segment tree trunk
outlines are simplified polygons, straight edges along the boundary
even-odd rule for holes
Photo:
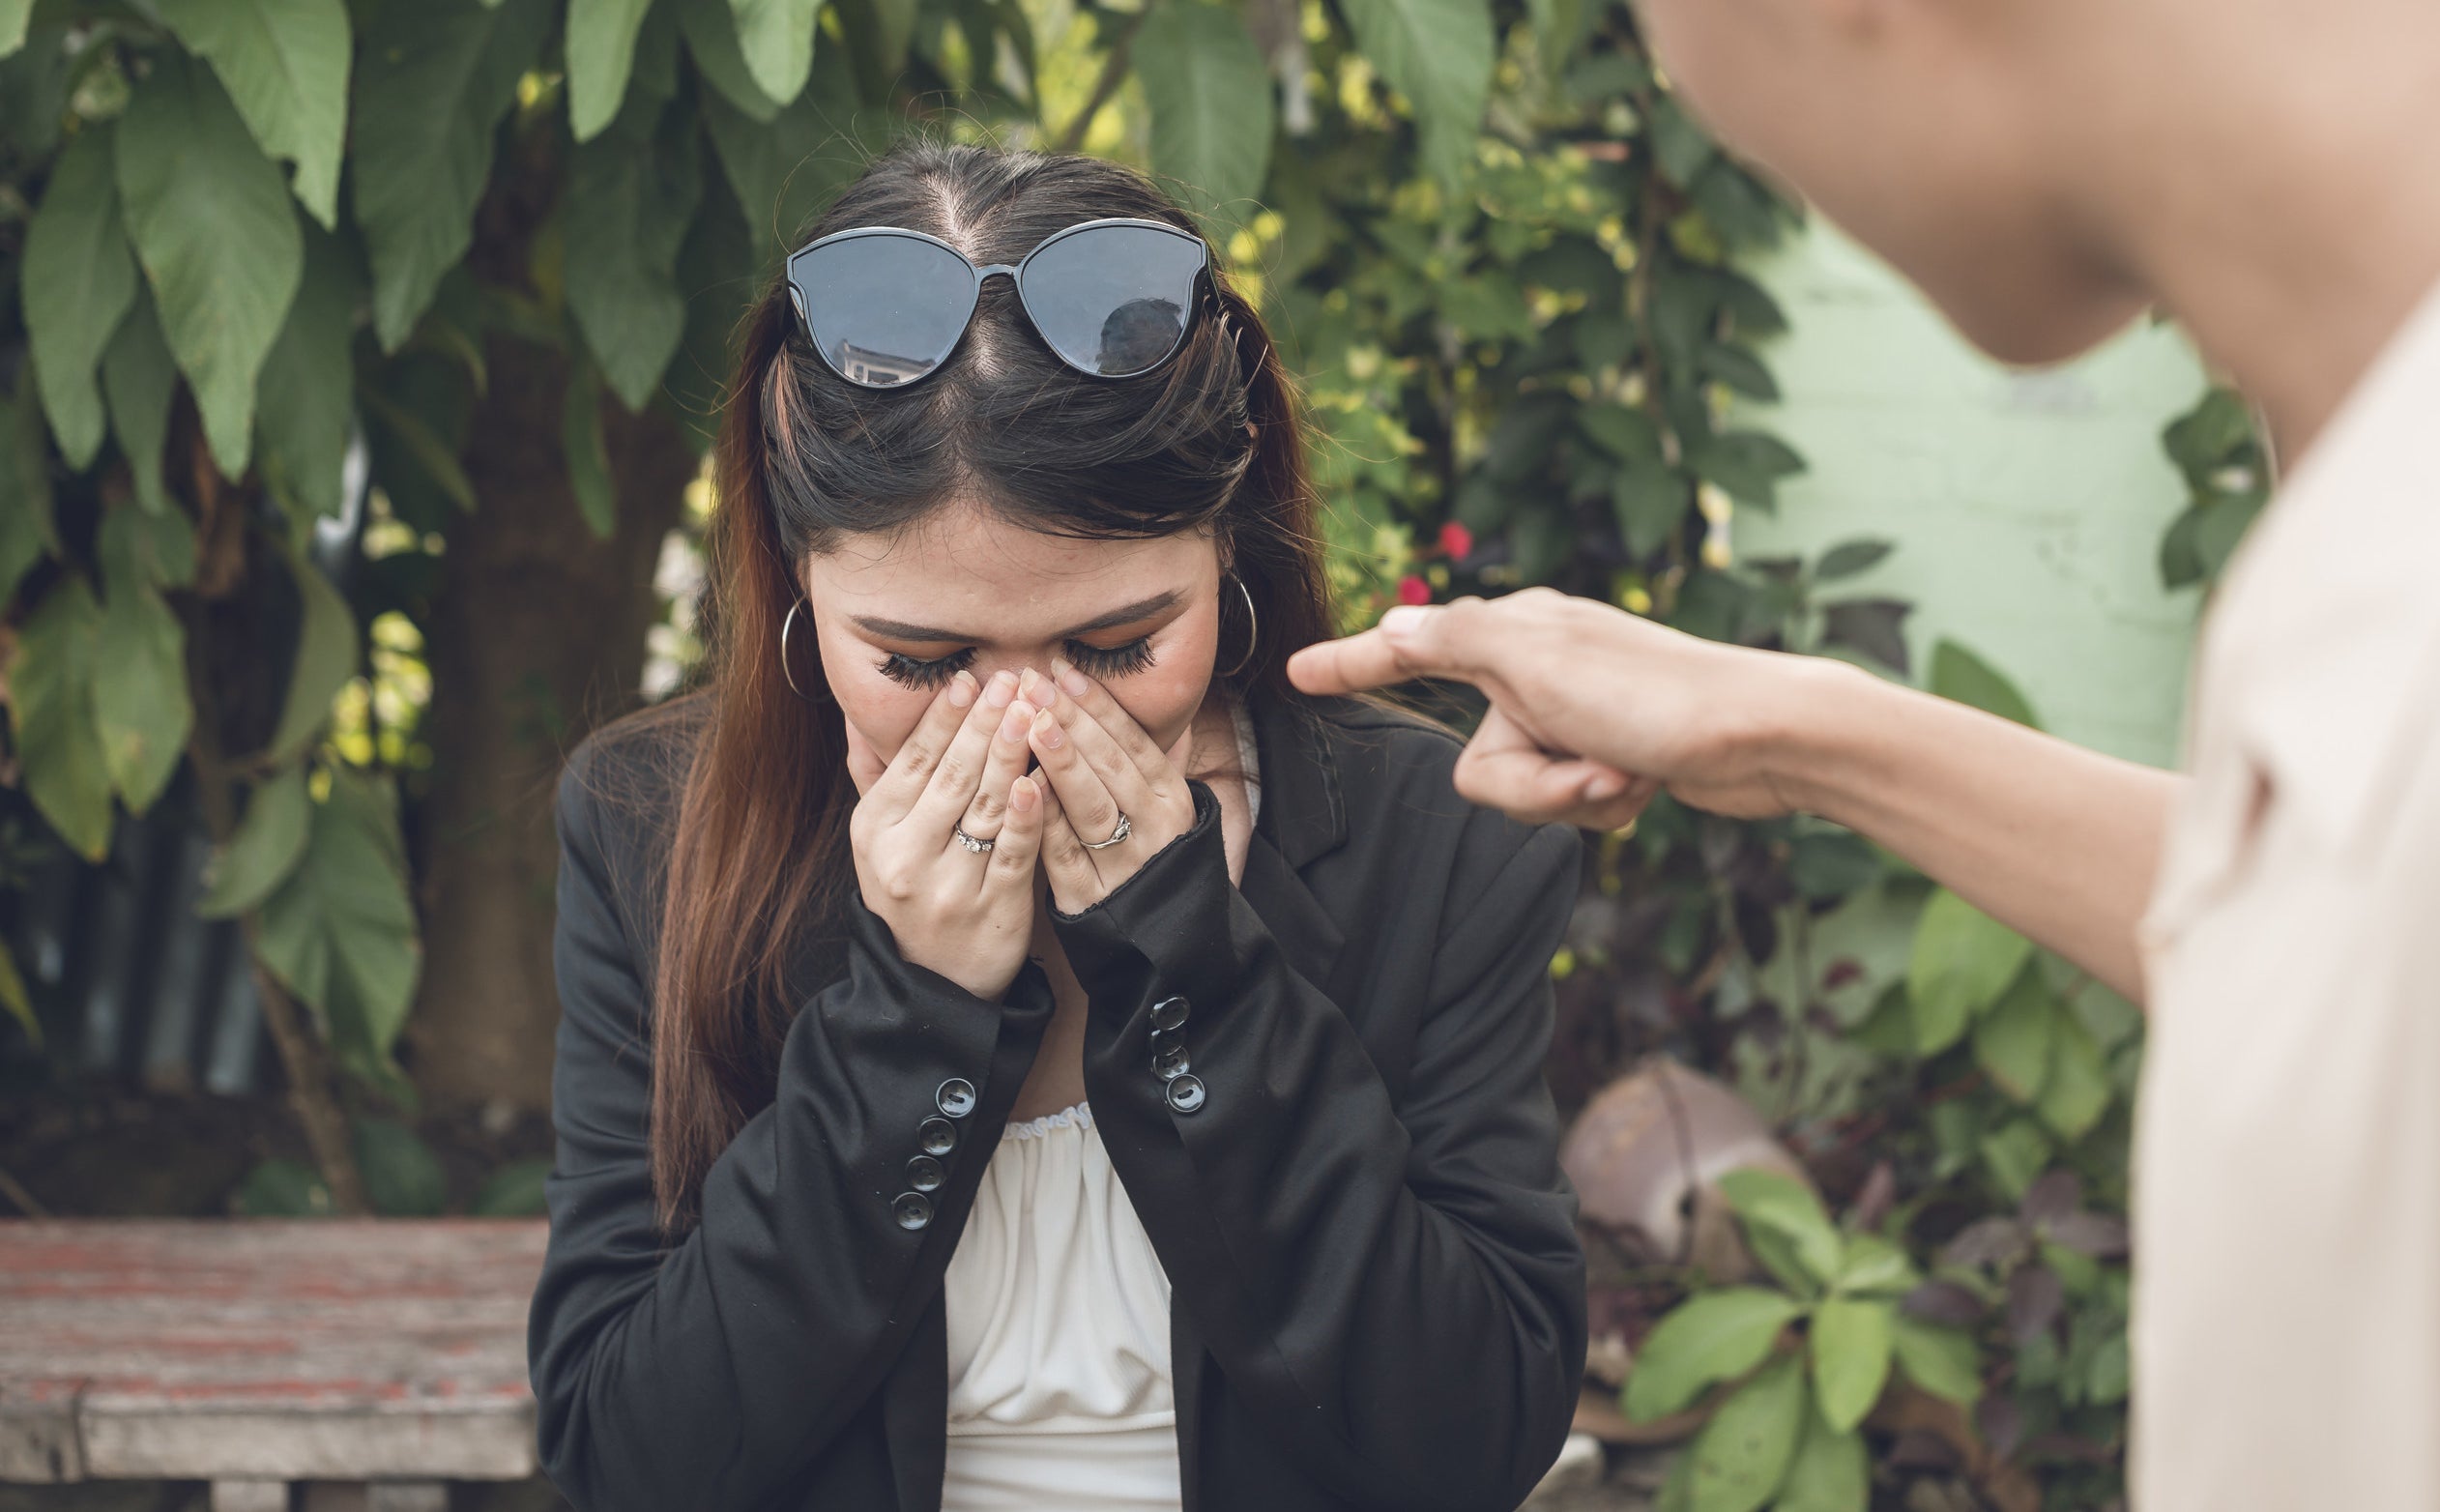
[[[433,690],[428,728],[436,762],[419,820],[419,883],[425,952],[420,994],[406,1032],[414,1080],[436,1108],[546,1109],[558,1009],[550,954],[557,851],[550,800],[565,757],[592,729],[634,706],[656,605],[653,576],[663,538],[679,521],[697,460],[678,424],[658,410],[629,417],[612,400],[602,406],[620,515],[614,539],[598,540],[584,523],[566,474],[560,411],[568,374],[564,356],[504,335],[490,343],[487,398],[478,404],[463,459],[481,507],[450,534],[425,641]]]

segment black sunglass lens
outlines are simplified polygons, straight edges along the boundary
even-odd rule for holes
[[[816,248],[794,260],[790,275],[813,339],[828,363],[848,380],[870,387],[894,387],[927,375],[950,355],[972,315],[976,296],[975,276],[965,260],[943,247],[908,235],[855,237]]]
[[[1025,263],[1020,291],[1029,314],[1046,340],[1071,364],[1101,376],[1119,377],[1145,372],[1166,360],[1182,342],[1195,294],[1195,280],[1205,264],[1203,244],[1181,235],[1147,226],[1093,226],[1046,245]]]

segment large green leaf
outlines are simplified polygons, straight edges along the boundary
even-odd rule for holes
[[[1803,472],[1807,465],[1802,456],[1779,438],[1759,431],[1732,431],[1698,440],[1689,447],[1688,461],[1699,475],[1728,492],[1737,502],[1768,511],[1777,509],[1776,485],[1780,480]]]
[[[546,0],[513,0],[489,8],[469,0],[420,0],[382,8],[364,36],[355,76],[353,171],[354,216],[365,238],[373,275],[375,330],[384,350],[394,351],[407,339],[446,274],[460,262],[472,242],[473,217],[489,173],[497,125],[515,100],[519,77],[536,61],[558,10]]]
[[[600,134],[620,115],[634,64],[637,38],[652,0],[568,0],[565,44],[570,123],[576,140],[582,144]]]
[[[303,766],[292,766],[254,787],[239,829],[214,857],[207,870],[205,894],[196,907],[197,915],[207,918],[229,918],[256,907],[286,879],[304,854],[312,810]]]
[[[356,622],[351,608],[321,571],[302,556],[291,554],[287,564],[302,602],[299,643],[275,737],[267,754],[276,762],[289,762],[309,746],[328,718],[333,699],[358,669],[360,652]]]
[[[2043,1090],[2036,1110],[2043,1121],[2066,1140],[2079,1139],[2097,1123],[2107,1108],[2114,1090],[2102,1050],[2085,1025],[2074,1013],[2062,1010],[2057,1014],[2056,1052],[2048,1082]]]
[[[562,440],[570,485],[586,522],[597,538],[608,539],[616,533],[617,504],[600,414],[600,376],[593,364],[579,357],[573,364],[563,406]]]
[[[738,19],[728,0],[676,0],[678,27],[701,75],[736,109],[757,123],[768,124],[777,115],[782,102],[764,93],[742,50],[737,27]]]
[[[1817,1412],[1811,1415],[1774,1507],[1774,1512],[1867,1512],[1870,1495],[1870,1464],[1866,1446],[1859,1433],[1835,1431]]]
[[[9,691],[15,737],[25,791],[53,829],[83,857],[98,863],[107,852],[112,829],[111,788],[94,711],[93,684],[102,610],[81,577],[71,576],[58,584],[19,628],[16,653],[9,667]]]
[[[280,173],[261,153],[216,78],[174,51],[158,55],[152,75],[136,87],[116,134],[117,176],[130,234],[152,289],[169,348],[193,388],[207,439],[222,474],[238,478],[248,467],[256,378],[297,290],[303,268],[303,239]]]
[[[1893,1321],[1892,1343],[1898,1365],[1916,1385],[1937,1397],[1970,1406],[1982,1393],[1980,1354],[1971,1337],[1956,1330],[1927,1323],[1900,1312]]]
[[[1834,1286],[1841,1294],[1870,1295],[1899,1295],[1912,1290],[1922,1278],[1902,1249],[1874,1234],[1849,1234],[1845,1240],[1844,1264]]]
[[[177,384],[177,371],[149,293],[139,289],[133,307],[123,320],[102,358],[102,386],[108,404],[112,433],[130,464],[137,499],[144,509],[159,515],[173,512],[164,479],[164,455],[171,406]]]
[[[53,501],[42,422],[33,394],[27,393],[14,399],[0,399],[0,605],[12,600],[24,575],[46,555],[59,550],[53,518]]]
[[[1762,1361],[1778,1335],[1801,1311],[1795,1302],[1780,1293],[1739,1286],[1700,1294],[1672,1311],[1655,1327],[1636,1356],[1622,1398],[1623,1410],[1636,1422],[1648,1422],[1683,1409],[1710,1384],[1742,1376]]]
[[[145,517],[132,507],[113,509],[101,535],[104,604],[97,634],[94,679],[94,712],[110,782],[131,812],[149,809],[174,773],[192,724],[193,713],[187,678],[184,627],[154,586],[164,574],[142,533]],[[185,569],[192,571],[190,540]]]
[[[0,59],[14,54],[25,44],[34,0],[0,0]]]
[[[2041,1095],[2049,1079],[2058,1026],[2064,1014],[2037,966],[2029,963],[1991,1009],[1975,1024],[1972,1042],[1977,1061],[2001,1090],[2019,1103],[2031,1102]]]
[[[334,770],[329,798],[315,808],[305,852],[291,875],[262,905],[256,946],[261,961],[288,989],[322,1014],[343,1063],[361,1075],[377,1076],[390,1065],[390,1054],[410,1003],[420,966],[420,945],[401,856],[393,793],[389,781]]]
[[[1612,504],[1621,534],[1631,555],[1641,559],[1663,546],[1685,516],[1691,492],[1683,476],[1657,458],[1625,461],[1618,469],[1612,481]]]
[[[1810,1339],[1815,1386],[1822,1417],[1835,1429],[1845,1433],[1855,1428],[1877,1401],[1890,1371],[1894,1304],[1889,1301],[1835,1296],[1822,1301],[1813,1319]]]
[[[1805,1272],[1824,1287],[1837,1279],[1843,1267],[1844,1242],[1819,1201],[1803,1183],[1783,1173],[1755,1167],[1728,1172],[1718,1180],[1720,1190],[1749,1229],[1773,1233],[1788,1240]]]
[[[305,275],[287,319],[266,362],[261,380],[260,432],[264,477],[299,526],[342,509],[344,463],[354,418],[353,332],[363,280],[351,251],[339,237],[309,231]]]
[[[676,286],[676,258],[701,192],[700,155],[690,108],[659,106],[641,99],[614,130],[576,149],[570,172],[566,212],[566,287],[570,309],[611,388],[630,411],[640,411],[658,384],[683,334],[686,302]]]
[[[1140,25],[1130,54],[1150,111],[1149,143],[1153,171],[1182,187],[1188,204],[1200,214],[1244,218],[1248,200],[1262,189],[1270,158],[1275,114],[1269,71],[1242,21],[1234,12],[1198,0],[1161,0]]]
[[[334,228],[341,151],[345,134],[350,44],[349,21],[344,0],[157,0],[161,17],[194,52],[208,58],[265,155],[293,161],[295,195],[326,229]]]
[[[1783,1482],[1810,1411],[1802,1361],[1791,1355],[1766,1368],[1720,1407],[1688,1450],[1694,1462],[1690,1501],[1693,1512],[1756,1512],[1771,1499]]]
[[[1945,638],[1936,643],[1932,660],[1930,689],[1937,696],[1961,702],[2035,729],[2042,727],[2026,700],[2009,680],[1957,642]]]
[[[61,452],[74,469],[89,466],[105,433],[104,410],[94,371],[135,293],[136,271],[121,218],[109,122],[81,130],[57,160],[25,237],[22,257],[22,306],[36,377]]]
[[[1489,90],[1496,47],[1487,0],[1342,0],[1342,7],[1360,49],[1387,83],[1408,98],[1417,120],[1421,155],[1427,169],[1454,189],[1470,162]]]
[[[729,0],[735,16],[736,32],[744,60],[762,93],[782,104],[795,99],[806,84],[812,57],[821,0]]]
[[[2031,943],[1943,888],[1932,894],[1918,922],[1907,980],[1920,1056],[1935,1055],[1961,1039],[1973,1019],[1994,1004],[2031,956]]]
[[[759,124],[717,95],[705,97],[700,111],[722,167],[752,233],[757,256],[770,258],[786,248],[819,204],[857,174],[870,155],[885,147],[894,127],[889,113],[861,111],[846,48],[825,48],[817,53],[809,86],[767,125]]]

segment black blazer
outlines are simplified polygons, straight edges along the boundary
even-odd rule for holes
[[[1542,1067],[1554,1012],[1547,969],[1574,900],[1580,846],[1572,830],[1524,828],[1453,796],[1451,737],[1368,704],[1298,701],[1255,709],[1264,798],[1240,889],[1228,882],[1215,800],[1198,784],[1198,824],[1099,906],[1056,927],[1090,1000],[1084,1072],[1096,1126],[1173,1285],[1173,1367],[1186,1512],[1512,1509],[1531,1489],[1569,1431],[1585,1347],[1584,1278]],[[544,1468],[584,1512],[784,1508],[938,1512],[947,1395],[942,1275],[1053,1006],[1046,980],[1029,966],[1002,1005],[900,959],[886,927],[857,904],[830,981],[809,980],[782,1051],[775,1102],[748,1121],[703,1184],[700,1225],[670,1245],[655,1233],[646,1150],[655,826],[595,797],[616,742],[582,748],[560,788],[559,1029],[549,1250],[531,1316],[530,1357]],[[1154,1005],[1185,999],[1181,1039],[1204,1096],[1170,1091],[1150,1067]],[[944,1115],[956,1135],[943,1185],[910,1202],[921,1127]]]

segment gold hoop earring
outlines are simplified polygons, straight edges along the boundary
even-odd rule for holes
[[[1236,677],[1252,662],[1259,645],[1259,619],[1249,591],[1241,579],[1231,573],[1231,579],[1238,588],[1248,615],[1248,637],[1245,652],[1231,668],[1219,675],[1223,682]]]
[[[790,655],[790,640],[793,625],[799,609],[805,607],[805,601],[800,598],[793,602],[783,621],[779,635],[779,659],[784,679],[792,693],[801,702],[814,707],[820,707],[823,701],[804,694],[795,682]]]

